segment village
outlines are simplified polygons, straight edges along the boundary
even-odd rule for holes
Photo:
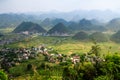
[[[52,48],[47,48],[43,45],[38,46],[40,47],[32,47],[28,49],[26,48],[20,48],[16,49],[8,48],[2,48],[0,51],[0,62],[1,66],[0,66],[1,68],[6,70],[7,72],[8,70],[8,69],[14,66],[18,65],[24,61],[27,60],[32,59],[36,59],[36,57],[40,54],[44,56],[45,57],[45,61],[49,62],[50,63],[54,63],[58,64],[70,62],[75,65],[76,64],[80,62],[82,63],[83,61],[92,62],[94,64],[95,64],[97,60],[97,62],[106,61],[97,56],[92,56],[86,53],[83,55],[74,54],[74,53],[69,55],[61,54],[57,52]]]

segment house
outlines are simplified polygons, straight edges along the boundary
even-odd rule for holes
[[[74,55],[71,59],[74,64],[78,63],[79,61],[80,63],[80,56],[75,55],[75,57]]]

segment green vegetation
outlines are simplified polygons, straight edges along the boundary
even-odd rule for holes
[[[49,19],[47,19],[42,22],[42,24],[46,27],[52,28],[47,33],[48,35],[44,34],[43,36],[39,36],[41,32],[46,32],[42,27],[37,24],[30,22],[24,22],[19,25],[13,32],[16,32],[14,33],[8,33],[12,31],[12,29],[0,30],[4,33],[5,33],[3,37],[0,38],[1,42],[0,51],[0,66],[2,70],[0,72],[0,79],[3,80],[9,80],[7,79],[16,80],[120,80],[120,53],[119,55],[120,49],[119,45],[120,37],[120,31],[112,35],[101,32],[95,32],[97,31],[101,31],[105,30],[105,28],[101,26],[94,23],[94,21],[90,20],[83,19],[78,22],[70,22],[70,23],[62,19],[57,19],[53,20]],[[20,34],[23,31],[36,32],[36,34],[30,34],[26,35]],[[69,36],[71,35],[69,31],[69,29],[73,29],[72,33],[79,31],[78,33],[73,36]],[[109,40],[110,36],[112,38]],[[84,30],[85,31],[80,31],[80,30]],[[16,33],[20,33],[18,34],[14,34]],[[54,26],[53,28],[50,27]],[[65,35],[68,34],[68,36]],[[45,23],[48,22],[47,24]],[[75,27],[74,29],[72,28]]]
[[[12,28],[0,28],[0,32],[3,33],[9,33],[13,31],[15,29],[11,27]]]
[[[75,40],[70,37],[52,37],[44,36],[46,37],[40,36],[36,37],[33,37],[27,38],[24,40],[17,42],[15,42],[11,44],[6,45],[7,47],[14,48],[19,48],[17,47],[21,48],[19,47],[26,48],[26,47],[29,48],[33,46],[36,47],[42,45],[40,44],[44,44],[49,48],[53,48],[59,52],[60,53],[68,54],[73,53],[81,53],[88,52],[91,48],[92,44],[93,46],[92,42],[88,41],[84,41],[86,42],[82,41],[82,42],[78,40]],[[99,45],[101,46],[103,53],[108,52],[109,48],[111,47],[110,51],[113,52],[119,52],[120,49],[119,44],[109,41],[107,42],[103,42],[101,43],[100,41]]]
[[[105,31],[106,30],[105,27],[102,26],[102,24],[95,24],[97,23],[92,21],[92,20],[83,19],[79,21],[79,23],[74,22],[70,22],[70,25],[67,27],[73,31],[78,31],[82,30],[87,31]]]
[[[69,31],[63,23],[59,23],[57,24],[51,29],[46,33],[50,34],[64,34],[69,32]]]
[[[4,72],[2,71],[4,70],[0,70],[0,80],[8,80],[8,77],[6,73]]]
[[[113,19],[107,23],[106,27],[107,29],[112,31],[116,31],[120,30],[120,18],[116,18],[114,19]]]
[[[73,39],[80,40],[87,40],[88,38],[88,34],[86,32],[82,31],[80,32],[79,32],[73,36]]]
[[[40,26],[37,24],[30,22],[23,22],[16,28],[15,29],[13,32],[18,33],[26,31],[35,32],[37,32],[42,33],[47,31],[45,30]]]
[[[22,80],[26,79],[31,80],[37,79],[36,80],[56,80],[118,80],[120,79],[119,75],[120,73],[119,68],[120,70],[120,57],[119,53],[111,52],[112,51],[112,47],[109,47],[108,48],[104,53],[103,49],[107,49],[103,46],[106,44],[106,46],[109,44],[104,43],[104,44],[94,42],[94,45],[92,42],[89,46],[89,50],[84,51],[78,50],[78,52],[64,55],[64,57],[69,55],[73,56],[77,54],[78,55],[80,56],[80,62],[73,64],[70,59],[66,60],[66,62],[57,62],[53,63],[46,61],[46,57],[44,55],[40,54],[34,59],[32,59],[26,60],[15,66],[10,68],[9,70],[9,74],[11,75],[14,80]],[[58,49],[57,53],[54,51],[50,52],[50,54],[58,54],[59,52],[59,50]],[[72,48],[74,49],[73,51],[75,51],[75,49],[74,48],[76,44],[80,45],[80,44],[79,40]],[[56,46],[57,47],[61,45],[61,44],[59,44],[58,44],[54,46]],[[61,48],[65,48],[67,51],[67,46],[66,48],[62,46]],[[55,37],[52,37],[52,39],[55,39]],[[81,44],[85,44],[83,41]],[[67,44],[62,44],[62,45],[66,46],[65,45]],[[69,45],[70,47],[74,44],[71,44],[71,46]],[[65,41],[62,43],[66,43]],[[87,42],[86,45],[87,46],[88,46]],[[47,37],[46,37],[47,39],[49,38]],[[71,40],[70,38],[69,42]],[[52,48],[54,49],[56,47]],[[60,37],[59,39],[61,39]],[[78,48],[80,48],[79,46]]]
[[[97,42],[107,42],[109,40],[107,35],[102,33],[103,32],[96,32],[92,34],[91,33],[90,38],[91,40],[95,40]]]
[[[115,42],[120,43],[120,31],[116,32],[116,33],[112,35],[111,40]]]

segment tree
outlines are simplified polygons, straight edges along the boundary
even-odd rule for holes
[[[77,80],[78,79],[78,75],[76,70],[72,68],[65,67],[63,71],[62,80]]]
[[[92,42],[95,44],[91,47],[93,48],[89,51],[89,54],[95,54],[95,56],[99,56],[100,55],[100,51],[101,49],[99,45],[95,42]]]

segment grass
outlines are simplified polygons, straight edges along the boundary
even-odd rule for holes
[[[10,73],[10,74],[14,75],[14,76],[12,80],[61,80],[62,76],[62,72],[60,68],[62,67],[58,67],[56,68],[54,67],[59,65],[52,63],[51,63],[44,61],[44,56],[40,54],[37,59],[31,59],[23,62],[19,65],[16,66],[9,69]],[[41,63],[45,63],[45,65],[48,65],[52,67],[52,70],[50,70],[47,68],[45,69],[39,68],[41,64]],[[32,70],[27,71],[27,64],[32,64],[33,68],[32,66]]]
[[[42,44],[45,44],[47,48],[48,47],[51,47],[56,50],[57,50],[58,53],[67,54],[69,55],[73,53],[82,54],[90,51],[91,50],[91,46],[95,45],[91,42],[87,41],[83,42],[84,41],[79,41],[71,39],[71,37],[45,37],[40,36],[36,37],[31,37],[19,42],[14,43],[6,46],[11,47],[15,47],[13,48],[20,47],[29,47],[34,46],[36,47]],[[120,52],[120,48],[119,44],[112,42],[109,41],[109,42],[98,43],[98,44],[101,48],[101,53],[103,54],[107,54],[112,52],[113,53],[118,52],[118,53]],[[34,66],[39,67],[43,61],[44,59],[44,57],[40,55],[37,59],[30,60],[27,62],[20,64],[22,65],[17,66],[18,74],[21,74],[25,72],[26,71],[22,68],[24,67],[24,69],[26,65],[30,63],[31,64],[36,65]],[[25,74],[21,76],[14,78],[14,80],[36,80],[34,79],[39,80],[47,80],[42,78],[45,78],[45,76],[38,73],[35,73],[35,74],[31,76],[30,74]],[[51,75],[51,79],[48,80],[61,80],[62,76],[60,72],[59,71],[59,74],[54,75],[56,74]],[[56,64],[46,62],[44,62],[48,65],[52,66],[56,66]],[[58,73],[58,71],[61,69],[56,70],[58,69],[51,71],[51,73]],[[15,72],[15,70],[13,70],[17,68],[12,68],[11,71],[13,71],[13,75]],[[37,72],[41,71],[42,70],[37,70]]]
[[[89,41],[86,41],[82,42],[84,41],[79,41],[71,39],[71,37],[47,37],[40,36],[36,37],[31,38],[33,37],[31,37],[19,42],[17,42],[6,46],[14,48],[19,47],[28,47],[28,48],[33,46],[36,47],[41,46],[39,45],[43,44],[47,47],[50,47],[56,50],[60,53],[65,54],[80,53],[85,53],[89,51],[90,51],[91,47],[92,45],[93,47],[93,43]],[[101,49],[102,52],[105,53],[111,52],[115,53],[116,52],[120,52],[120,48],[119,43],[110,42],[111,41],[107,42],[102,42],[97,44],[100,45]]]
[[[12,28],[0,28],[0,32],[3,33],[9,33],[13,31],[15,29],[11,27]]]
[[[74,53],[88,52],[89,51],[91,47],[89,47],[93,44],[89,43],[87,44],[83,42],[77,42],[75,43],[69,43],[56,46],[54,46],[54,50],[55,48],[58,52],[63,53],[64,53],[68,54],[69,52],[69,54]],[[88,47],[88,45],[89,45],[89,46]]]

